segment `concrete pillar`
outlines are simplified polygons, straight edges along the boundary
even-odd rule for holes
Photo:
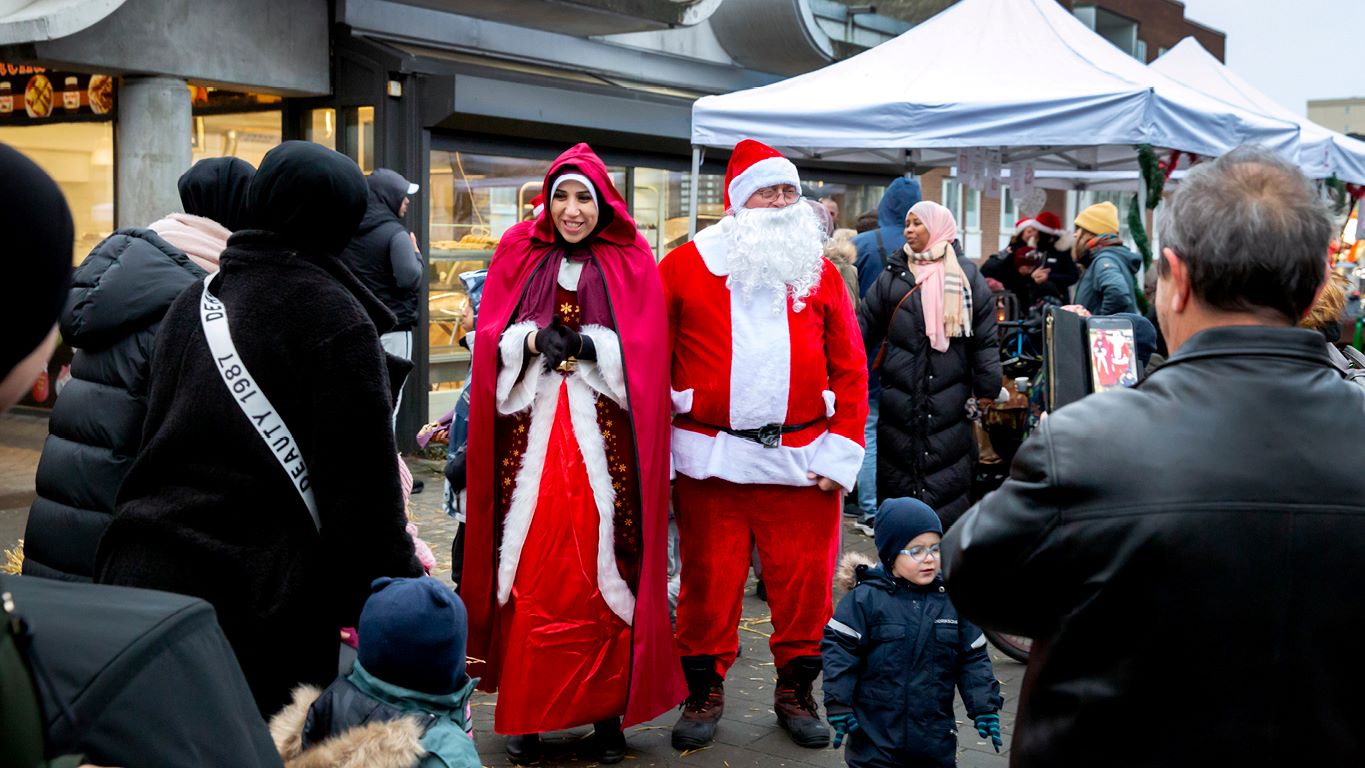
[[[124,77],[118,93],[118,118],[116,127],[117,227],[144,226],[170,213],[182,210],[177,187],[178,178],[191,165],[191,103],[187,83],[181,79],[166,77]]]

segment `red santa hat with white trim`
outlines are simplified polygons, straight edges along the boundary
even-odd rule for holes
[[[531,201],[533,218],[539,218],[544,210],[544,196],[541,194],[537,194]]]
[[[743,207],[753,193],[763,188],[785,183],[800,190],[800,178],[796,166],[771,147],[751,139],[745,139],[737,144],[730,158],[726,173],[725,210],[729,211],[738,207]]]
[[[1028,217],[1018,220],[1015,225],[1014,231],[1016,235],[1022,233],[1024,229],[1031,227],[1044,233],[1059,237],[1064,234],[1060,218],[1056,214],[1045,211],[1040,213],[1035,217]]]

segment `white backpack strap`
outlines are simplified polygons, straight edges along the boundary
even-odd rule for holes
[[[306,465],[298,449],[296,440],[266,395],[258,386],[238,354],[230,334],[225,306],[210,291],[211,274],[204,279],[200,308],[201,322],[210,351],[222,379],[232,397],[288,476],[306,507],[315,529],[320,531],[320,520]]]

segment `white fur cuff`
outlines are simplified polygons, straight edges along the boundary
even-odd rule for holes
[[[497,377],[495,399],[499,414],[510,415],[525,410],[533,402],[539,380],[543,371],[542,366],[533,361],[528,365],[524,364],[528,353],[525,342],[527,335],[539,329],[533,321],[524,321],[508,327],[499,339],[499,351],[502,364]],[[526,370],[524,377],[521,370],[524,366]]]
[[[847,491],[852,492],[864,457],[865,449],[849,438],[833,433],[827,433],[811,459],[809,467],[810,471],[834,481]]]
[[[625,408],[628,401],[619,337],[614,331],[597,325],[583,326],[581,333],[592,341],[597,357],[595,361],[578,361],[578,371],[585,382],[594,390],[602,395],[610,398],[618,405]]]

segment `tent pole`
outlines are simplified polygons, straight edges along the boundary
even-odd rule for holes
[[[699,176],[701,157],[701,148],[697,145],[692,145],[691,176],[689,191],[689,215],[688,236],[689,240],[694,239],[697,229],[699,194]]]

